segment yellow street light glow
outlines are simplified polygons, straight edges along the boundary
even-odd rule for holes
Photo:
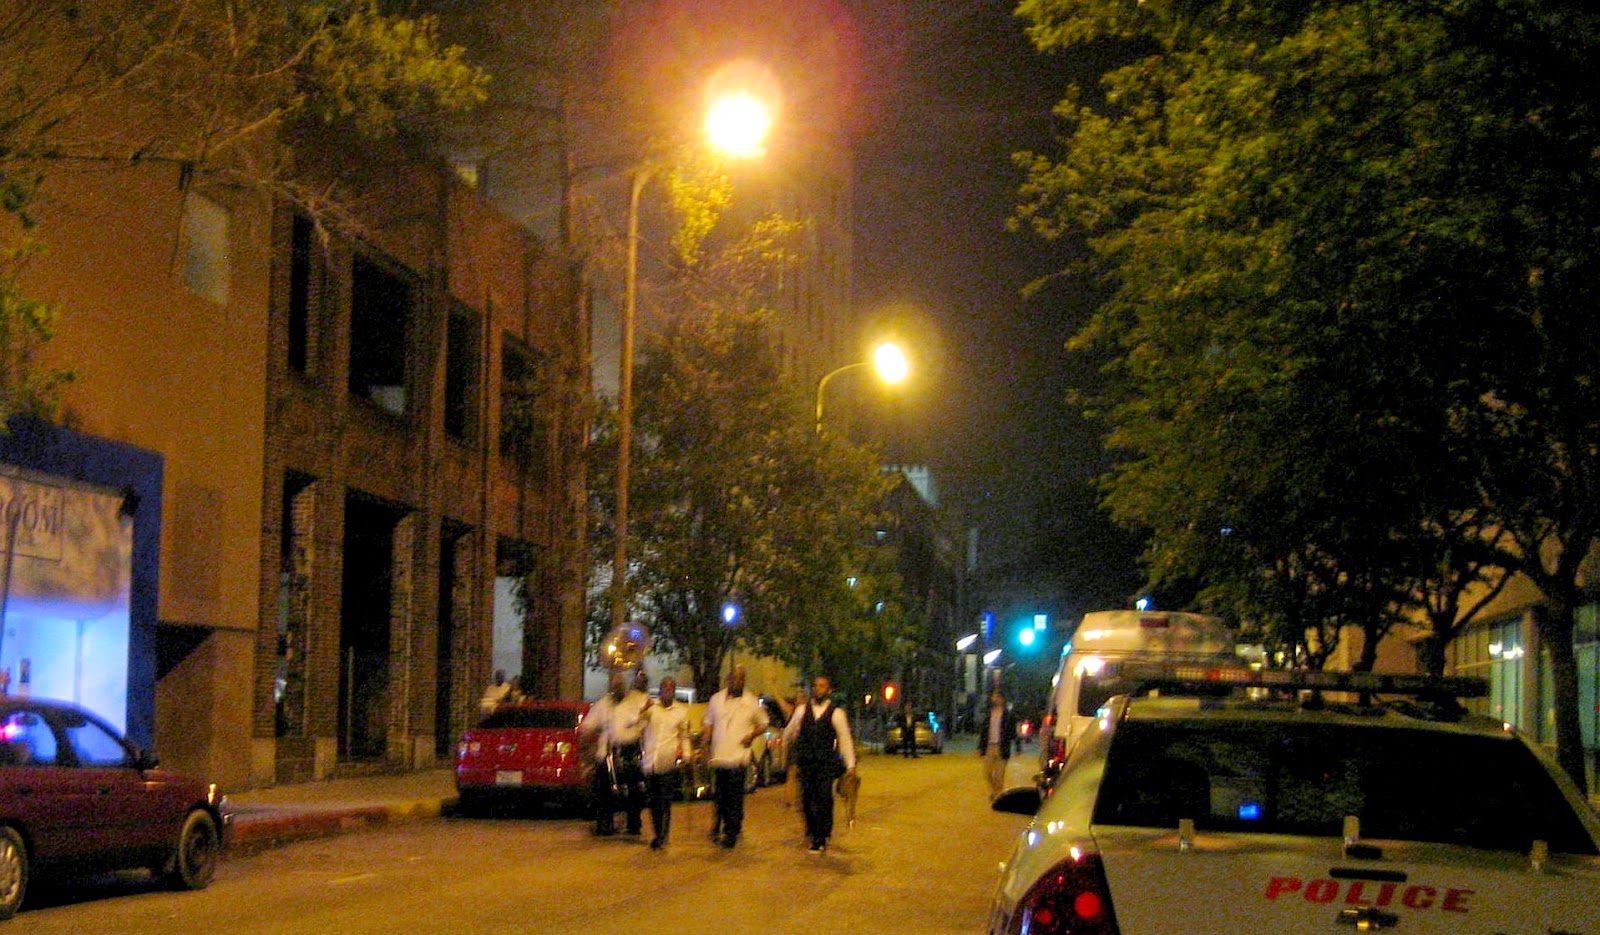
[[[908,359],[903,351],[898,345],[891,343],[880,344],[874,351],[873,356],[874,366],[883,382],[893,385],[901,382],[909,375],[910,367]]]
[[[773,118],[770,108],[754,94],[747,92],[735,92],[717,98],[708,109],[705,120],[706,133],[712,145],[726,155],[743,158],[755,157],[763,154],[766,139],[773,125]]]

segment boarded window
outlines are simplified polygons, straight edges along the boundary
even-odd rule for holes
[[[226,304],[229,298],[231,271],[231,247],[229,239],[229,213],[223,206],[202,196],[190,193],[185,199],[183,229],[184,233],[183,276],[185,286],[197,296],[217,304]]]

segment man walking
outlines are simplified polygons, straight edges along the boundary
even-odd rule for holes
[[[811,699],[793,712],[783,734],[794,755],[794,761],[798,770],[806,828],[811,854],[824,854],[833,827],[833,784],[841,775],[853,778],[856,770],[856,754],[847,715],[831,702],[831,680],[825,676],[817,676],[813,681]]]
[[[625,670],[614,670],[611,676],[608,693],[593,705],[580,727],[581,732],[598,734],[594,782],[595,814],[595,835],[609,836],[615,833],[614,815],[620,809],[626,812],[626,828],[629,835],[641,834],[644,796],[641,756],[642,712],[649,699],[644,692],[630,689]]]
[[[979,732],[978,753],[985,758],[985,772],[992,798],[997,797],[1003,790],[1005,769],[1016,739],[1016,729],[1013,715],[1004,696],[998,689],[991,694],[989,713]]]
[[[917,719],[913,708],[908,699],[904,704],[898,719],[898,726],[901,737],[900,743],[902,756],[908,758],[917,757],[916,731]]]
[[[650,845],[652,849],[661,849],[667,842],[670,829],[672,799],[676,790],[681,764],[689,758],[690,750],[686,705],[675,703],[676,683],[671,677],[664,677],[658,685],[658,703],[646,705],[642,715],[645,722],[643,734],[643,769],[645,777],[648,807],[651,815],[653,834]]]
[[[725,848],[734,847],[742,831],[746,773],[751,760],[751,743],[769,726],[766,710],[755,697],[745,692],[746,672],[742,665],[736,665],[729,674],[727,688],[712,695],[703,720],[709,764],[714,773],[716,824],[721,830],[720,845]]]

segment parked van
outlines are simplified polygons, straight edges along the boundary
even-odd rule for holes
[[[1096,678],[1109,661],[1145,661],[1234,667],[1244,665],[1236,653],[1236,633],[1219,618],[1184,612],[1118,610],[1086,613],[1064,650],[1051,697],[1040,731],[1040,786],[1046,790],[1060,771],[1072,748],[1105,701],[1132,688],[1120,680]]]

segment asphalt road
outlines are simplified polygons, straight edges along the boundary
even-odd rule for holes
[[[981,933],[995,872],[1026,820],[989,811],[978,758],[973,753],[952,751],[939,756],[866,758],[855,826],[845,827],[842,800],[836,838],[825,856],[806,853],[800,816],[784,787],[765,788],[747,799],[746,834],[736,849],[727,852],[711,844],[709,803],[679,805],[669,847],[653,853],[640,838],[594,839],[581,819],[538,815],[473,819],[446,817],[306,842],[226,861],[210,889],[196,893],[162,892],[141,875],[107,877],[36,891],[24,911],[0,930],[33,935],[220,933],[624,933],[636,935],[653,931],[740,933]]]

